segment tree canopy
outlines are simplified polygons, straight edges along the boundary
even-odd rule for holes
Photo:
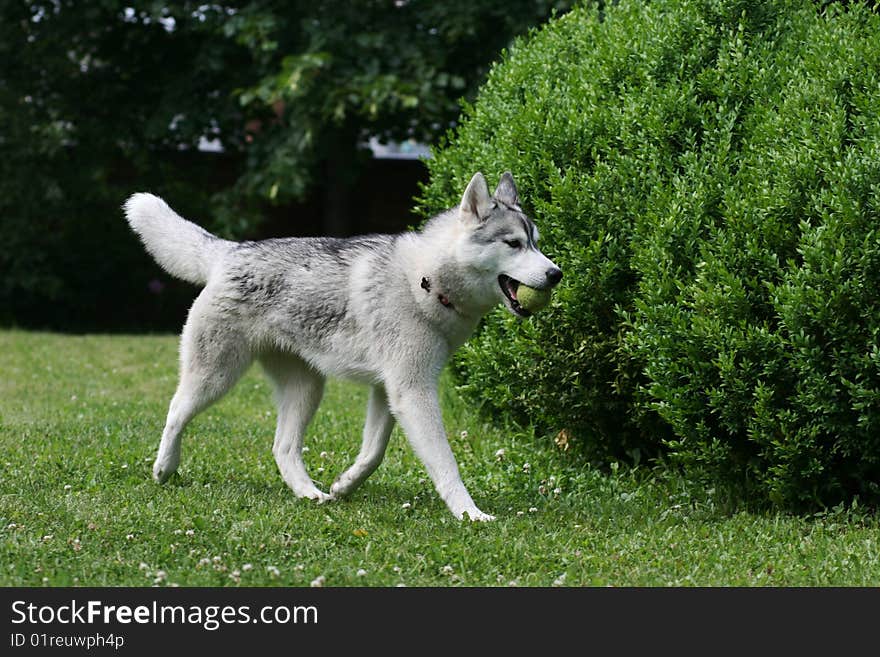
[[[486,2],[403,0],[378,2],[242,0],[214,3],[184,1],[18,0],[0,5],[0,214],[0,267],[5,275],[0,287],[0,319],[24,321],[29,312],[72,292],[59,263],[101,247],[106,239],[123,244],[118,207],[135,186],[173,195],[181,211],[192,211],[213,230],[232,236],[252,233],[267,205],[306,197],[328,180],[330,212],[343,213],[347,193],[367,162],[364,146],[370,139],[436,141],[457,119],[460,99],[473,98],[491,64],[513,38],[571,3],[557,0],[515,0]],[[223,154],[207,165],[194,155],[206,142],[222,146]],[[101,283],[122,264],[105,257],[99,267]],[[82,280],[77,294],[95,285]]]
[[[119,155],[148,166],[157,149],[195,148],[205,140],[218,140],[226,151],[247,155],[231,195],[224,196],[223,205],[246,198],[274,201],[303,197],[328,170],[342,182],[358,174],[360,152],[368,139],[433,141],[457,119],[460,98],[472,98],[492,62],[514,36],[571,3],[551,0],[472,3],[461,0],[439,3],[422,0],[305,2],[268,0],[233,1],[221,3],[35,0],[5,4],[0,13],[0,117],[11,130],[3,145],[14,157],[17,171],[41,168],[27,158],[35,153],[53,153],[63,146],[75,146],[78,156],[107,163]]]

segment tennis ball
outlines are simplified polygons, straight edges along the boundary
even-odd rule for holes
[[[521,283],[517,289],[516,297],[518,302],[523,309],[533,313],[538,311],[545,307],[550,301],[551,293],[550,289],[538,289],[527,286]]]

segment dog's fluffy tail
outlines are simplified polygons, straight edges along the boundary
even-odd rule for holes
[[[145,245],[146,249],[163,268],[172,275],[189,282],[202,285],[206,283],[214,264],[231,243],[221,239],[179,216],[160,197],[147,193],[135,193],[122,206],[129,224]]]

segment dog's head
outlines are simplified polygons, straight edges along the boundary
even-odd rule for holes
[[[521,283],[530,287],[543,290],[553,288],[562,278],[562,271],[538,249],[538,230],[534,223],[521,209],[513,177],[508,171],[502,175],[494,194],[490,195],[485,177],[479,171],[472,178],[463,195],[459,210],[459,219],[465,227],[465,235],[460,245],[459,257],[482,275],[492,287],[492,293],[514,315],[524,317],[531,314],[517,302],[517,289]]]

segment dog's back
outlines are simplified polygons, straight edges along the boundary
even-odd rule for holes
[[[183,280],[206,287],[191,312],[214,316],[248,343],[251,352],[274,348],[294,352],[310,362],[332,351],[342,351],[349,362],[357,362],[359,352],[378,346],[373,338],[388,330],[378,327],[390,296],[402,301],[392,281],[398,272],[391,271],[397,235],[369,235],[350,238],[284,238],[239,242],[223,240],[179,216],[159,197],[144,192],[130,196],[124,207],[127,220],[158,264],[170,274]],[[363,369],[362,362],[353,369]]]
[[[372,235],[353,238],[286,238],[236,244],[225,254],[206,292],[226,304],[230,315],[241,317],[254,350],[275,349],[294,353],[323,371],[358,379],[375,379],[375,367],[369,354],[381,351],[384,340],[394,331],[402,313],[412,313],[414,309],[406,307],[406,291],[393,281],[400,277],[393,262],[397,235]],[[389,300],[397,305],[397,313],[388,313]]]

